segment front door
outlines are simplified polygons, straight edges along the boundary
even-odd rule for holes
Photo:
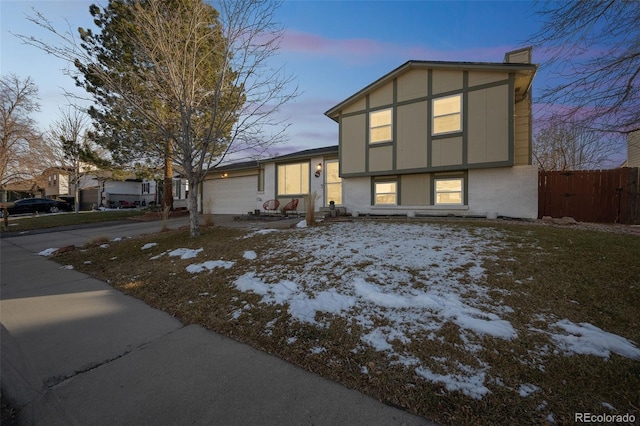
[[[343,205],[342,194],[342,180],[339,175],[339,160],[329,160],[325,162],[325,183],[324,187],[325,191],[324,198],[327,207],[331,203],[329,202],[334,201],[335,205]]]

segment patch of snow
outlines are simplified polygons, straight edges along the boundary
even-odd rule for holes
[[[73,265],[63,265],[65,266],[61,266],[60,269],[68,270],[72,270],[74,269]]]
[[[198,253],[202,252],[204,250],[203,248],[197,249],[179,248],[169,252],[168,255],[172,257],[179,257],[184,260],[193,258],[197,257]]]
[[[606,402],[601,402],[602,406],[612,411],[617,411],[617,409],[610,404]]]
[[[605,331],[588,323],[583,323],[575,324],[567,319],[563,319],[551,325],[553,327],[561,329],[568,334],[552,334],[552,339],[560,350],[568,355],[577,354],[593,355],[607,359],[612,352],[625,357],[636,360],[640,360],[640,350],[635,343],[623,337]]]
[[[157,246],[157,243],[151,242],[153,243],[147,243],[141,247],[141,250],[146,250],[155,246]]]
[[[50,256],[58,250],[58,248],[48,248],[44,250],[43,250],[38,253],[37,254],[41,256]]]
[[[421,367],[417,367],[415,370],[416,374],[432,382],[444,384],[446,389],[450,391],[460,391],[464,394],[478,400],[483,398],[490,390],[484,385],[485,373],[481,372],[475,375],[469,376],[457,374],[443,375],[434,373],[427,368]]]
[[[297,337],[289,337],[288,339],[287,337],[286,343],[290,345],[296,342],[297,341]]]
[[[300,243],[299,234],[282,233],[277,251],[260,254],[264,262],[257,263],[254,271],[245,273],[232,283],[238,290],[260,294],[263,303],[285,305],[293,321],[323,326],[319,318],[329,322],[332,315],[341,316],[362,331],[361,342],[388,355],[389,362],[419,369],[428,380],[443,383],[449,389],[459,390],[479,399],[489,391],[484,385],[485,369],[457,366],[447,374],[436,374],[421,365],[420,358],[404,347],[415,336],[432,340],[443,340],[434,333],[447,323],[457,324],[465,348],[471,353],[480,353],[483,347],[478,337],[486,336],[503,339],[517,339],[515,328],[502,316],[513,313],[513,309],[490,296],[484,283],[485,273],[482,264],[503,246],[501,232],[489,228],[472,230],[429,224],[406,224],[376,222],[337,223],[327,227],[307,228],[304,232],[304,244]],[[269,262],[271,257],[279,259],[283,256],[292,260],[304,259],[305,271],[288,268],[280,262]],[[483,362],[476,358],[481,367]]]
[[[528,383],[521,385],[518,392],[521,397],[526,397],[533,393],[541,389],[538,386]]]
[[[255,230],[250,234],[243,237],[244,239],[253,237],[255,235],[263,235],[272,233],[277,232],[279,232],[279,230],[274,228],[265,228],[263,229]]]
[[[105,249],[105,248],[109,248],[109,244],[102,244],[98,247]]]
[[[247,250],[249,251],[245,251],[243,255],[243,258],[250,260],[254,260],[258,257],[257,256],[256,252],[252,250]]]
[[[212,261],[214,260],[210,260],[199,264],[191,264],[186,267],[186,271],[190,273],[198,273],[202,272],[206,270],[212,270],[216,268],[230,269],[236,262],[219,260]]]
[[[296,224],[296,227],[299,228],[307,228],[307,221],[303,219],[304,220],[302,220]]]
[[[122,239],[121,237],[117,237],[111,240],[114,242],[117,242],[122,240]]]
[[[314,347],[310,349],[310,351],[312,354],[316,354],[325,353],[327,352],[326,348],[322,347]]]
[[[92,264],[92,261],[91,260],[87,260],[83,262],[84,264],[89,265],[87,264]]]
[[[547,421],[551,424],[555,423],[555,421],[553,413],[549,413],[547,416]]]

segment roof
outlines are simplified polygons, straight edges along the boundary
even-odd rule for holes
[[[334,154],[338,154],[338,145],[329,146],[320,148],[310,149],[296,152],[276,157],[266,160],[261,161],[261,163],[270,162],[277,162],[285,160],[290,160],[302,158],[308,158],[313,157],[319,155]]]
[[[338,145],[323,147],[304,150],[267,159],[247,161],[228,164],[210,169],[209,172],[215,172],[235,170],[242,170],[259,168],[260,164],[310,158],[315,156],[331,154],[338,154]]]
[[[428,69],[451,70],[475,70],[488,71],[513,72],[530,75],[523,93],[527,91],[538,67],[536,64],[526,63],[486,62],[462,62],[440,61],[409,60],[403,64],[362,89],[330,109],[324,114],[336,122],[339,112],[344,108],[362,97],[387,83],[400,75],[405,73],[411,69]]]

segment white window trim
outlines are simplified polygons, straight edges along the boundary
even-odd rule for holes
[[[369,112],[369,144],[375,144],[384,143],[393,141],[393,113],[392,108],[387,108],[385,109],[381,109]],[[371,121],[371,115],[379,113],[385,111],[389,111],[390,115],[390,120],[389,124],[386,124],[378,126],[372,126]],[[371,135],[373,129],[377,129],[389,126],[390,130],[390,137],[387,139],[372,141]]]
[[[324,160],[324,171],[325,169],[324,178],[324,196],[326,207],[329,207],[330,201],[328,194],[328,189],[331,185],[340,187],[341,198],[342,202],[334,204],[337,206],[344,206],[343,179],[339,177],[339,182],[327,182],[327,174],[326,172],[328,163],[337,163],[339,168],[339,162],[338,158],[333,160]]]
[[[398,206],[398,180],[392,180],[380,180],[374,181],[374,192],[373,196],[374,206]],[[393,193],[395,196],[395,203],[377,203],[377,197],[378,193],[376,190],[376,184],[388,184],[391,183],[395,184],[395,192]],[[393,194],[390,192],[380,193],[383,194]]]
[[[443,177],[434,179],[434,184],[433,188],[434,194],[434,205],[439,206],[460,206],[464,205],[465,179],[462,177]],[[452,180],[457,180],[461,182],[461,186],[460,195],[461,203],[438,203],[438,193],[458,193],[458,191],[443,191],[437,192],[437,182],[442,181],[449,181]]]
[[[458,133],[462,132],[463,124],[463,115],[462,117],[463,105],[462,106],[463,99],[462,94],[456,94],[432,99],[432,115],[431,119],[432,129],[432,136],[443,135],[449,134]],[[459,129],[455,130],[440,132],[435,132],[435,124],[436,118],[444,117],[449,116],[453,116],[458,114],[460,118],[460,125]],[[436,116],[435,113],[435,104],[437,101],[451,98],[458,97],[459,99],[459,112],[447,114],[444,114]]]
[[[308,194],[310,190],[311,186],[309,171],[310,171],[310,162],[303,161],[298,163],[292,163],[278,164],[276,167],[276,174],[278,177],[278,186],[276,189],[276,196],[300,196]],[[306,179],[307,192],[296,193],[292,193],[286,192],[286,184],[284,187],[284,191],[280,193],[280,167],[292,166],[293,165],[300,166],[300,181],[301,191],[304,191],[303,183]],[[307,165],[307,172],[306,176],[303,170],[302,165]]]

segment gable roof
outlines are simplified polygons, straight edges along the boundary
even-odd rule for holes
[[[530,63],[481,62],[461,62],[439,61],[409,60],[403,64],[357,92],[324,113],[326,116],[338,122],[338,113],[350,104],[412,69],[466,70],[494,71],[503,72],[515,72],[527,77],[522,83],[525,87],[521,91],[522,95],[528,91],[538,66]]]

